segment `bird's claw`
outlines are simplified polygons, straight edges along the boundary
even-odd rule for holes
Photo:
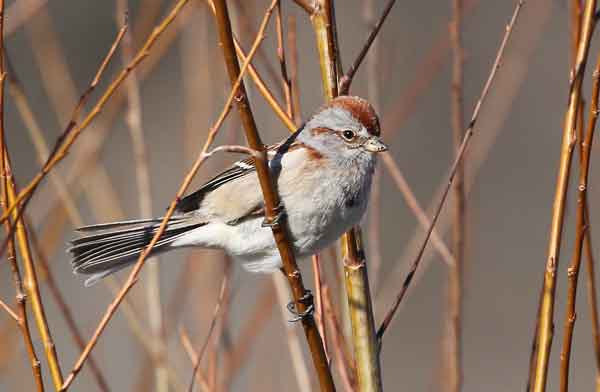
[[[306,318],[311,316],[314,312],[313,296],[310,290],[306,290],[303,296],[297,301],[292,301],[287,304],[287,308],[289,312],[293,314],[295,317],[287,321],[291,323],[300,321]],[[301,303],[307,306],[304,311],[300,312],[296,310],[296,303]]]
[[[278,226],[282,222],[286,215],[286,211],[281,203],[275,208],[275,217],[271,218],[266,217],[263,221],[261,225],[261,227],[266,227],[273,228]]]

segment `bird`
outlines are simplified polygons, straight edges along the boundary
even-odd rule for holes
[[[367,100],[354,96],[338,96],[322,107],[285,140],[267,148],[268,167],[279,195],[282,210],[287,224],[291,246],[297,258],[309,257],[331,245],[345,232],[359,224],[366,210],[378,154],[389,149],[381,139],[379,118]],[[253,157],[238,161],[179,201],[173,216],[169,218],[166,229],[152,249],[150,255],[181,248],[194,247],[223,249],[248,271],[268,273],[280,270],[282,263],[271,229],[265,224],[264,202]],[[151,218],[97,224],[78,228],[79,237],[71,240],[69,250],[73,273],[87,275],[85,286],[90,286],[107,276],[133,264],[157,232],[163,218]]]

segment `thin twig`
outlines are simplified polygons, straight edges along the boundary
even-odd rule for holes
[[[329,362],[331,361],[329,352],[327,336],[325,328],[324,312],[323,307],[323,298],[322,294],[323,284],[321,267],[320,258],[319,254],[316,254],[311,257],[312,262],[312,266],[314,278],[315,296],[316,300],[315,304],[316,310],[316,319],[317,325],[319,332],[322,337],[324,349]]]
[[[382,160],[394,182],[404,198],[407,205],[413,213],[424,230],[426,230],[431,224],[431,223],[424,210],[419,203],[414,193],[394,159],[390,153],[386,152],[382,154]],[[454,257],[446,245],[437,229],[434,228],[431,237],[432,244],[447,265],[452,266],[455,262]]]
[[[546,387],[547,373],[553,334],[553,325],[556,279],[556,270],[558,266],[565,208],[572,156],[576,141],[575,131],[576,127],[578,110],[580,106],[582,82],[587,61],[589,48],[595,23],[596,0],[589,0],[586,4],[583,20],[581,38],[579,42],[575,66],[572,70],[568,107],[565,119],[557,180],[553,207],[547,258],[544,272],[543,287],[540,294],[541,300],[540,307],[538,311],[539,321],[539,326],[536,332],[537,345],[535,356],[535,376],[533,382],[533,392],[543,392]]]
[[[337,369],[343,384],[345,391],[354,391],[356,386],[356,380],[355,369],[353,366],[351,357],[347,347],[346,342],[335,313],[330,294],[330,290],[328,286],[323,286],[323,296],[324,316],[327,322],[329,330],[332,331],[331,339],[336,359],[332,360]]]
[[[179,334],[180,340],[193,365],[195,370],[194,373],[197,379],[199,384],[203,391],[208,392],[211,390],[205,375],[203,373],[200,368],[196,368],[196,364],[200,363],[200,359],[194,348],[192,343],[186,330],[182,325],[179,329]]]
[[[453,188],[453,221],[452,244],[454,262],[448,271],[447,318],[442,345],[443,360],[445,364],[446,377],[443,383],[446,391],[453,392],[459,392],[462,388],[462,318],[463,296],[463,273],[465,262],[466,213],[465,178],[464,162],[460,162],[457,168]],[[453,58],[451,89],[451,116],[454,151],[458,151],[463,135],[464,125],[464,93],[463,89],[464,71],[464,56],[462,44],[462,26],[463,0],[452,0],[452,20],[450,24],[450,30]]]
[[[291,90],[291,81],[288,75],[287,68],[283,32],[282,12],[281,1],[277,1],[276,23],[277,37],[277,55],[280,65],[280,74],[286,105],[286,114],[291,118],[293,114]]]
[[[223,387],[225,391],[230,390],[230,386],[234,380],[236,375],[242,366],[246,361],[250,352],[260,333],[265,331],[264,325],[273,317],[273,308],[277,301],[277,297],[274,291],[274,286],[272,281],[267,279],[264,284],[264,288],[259,291],[262,293],[258,296],[258,300],[255,302],[254,309],[246,319],[245,324],[242,328],[231,352],[226,358],[226,362],[223,380],[225,384]],[[293,331],[289,328],[288,331]]]
[[[288,33],[287,40],[289,49],[290,61],[289,60],[290,68],[290,80],[291,84],[292,106],[293,111],[292,116],[294,122],[296,126],[300,126],[301,122],[301,112],[298,76],[298,55],[296,35],[296,18],[293,16],[288,16]]]
[[[387,313],[377,332],[378,337],[380,344],[384,333],[389,326],[410,284],[422,257],[427,244],[441,211],[453,182],[457,167],[460,162],[473,135],[475,126],[479,115],[480,110],[487,96],[500,64],[506,46],[510,37],[519,14],[524,2],[520,0],[516,6],[511,19],[507,27],[489,76],[485,84],[481,94],[477,102],[469,125],[465,132],[464,137],[450,170],[447,183],[428,230],[416,258],[412,264],[409,272],[402,285],[393,305]]]
[[[208,331],[207,336],[198,354],[195,355],[192,377],[188,388],[188,392],[192,392],[196,373],[201,363],[202,358],[210,341],[217,322],[217,320],[224,302],[225,297],[228,290],[231,268],[231,262],[225,262],[225,268],[217,302],[214,309],[212,319]]]
[[[140,214],[141,218],[152,218],[152,205],[150,177],[146,144],[142,122],[142,115],[140,91],[137,70],[133,70],[125,84],[128,100],[128,108],[125,119],[131,137],[135,167]],[[164,337],[162,308],[160,296],[160,267],[157,259],[148,264],[145,283],[148,318],[152,336],[153,350],[156,360],[154,369],[155,373],[155,387],[158,392],[168,392],[168,380],[166,343]],[[124,36],[121,51],[123,63],[129,63],[133,57],[133,38],[131,32],[127,32]],[[128,14],[127,2],[123,0],[117,0],[115,17],[118,23],[124,15]]]
[[[13,319],[17,322],[21,321],[20,320],[19,316],[16,313],[11,307],[2,300],[0,298],[0,307],[4,309],[12,319]]]
[[[351,66],[341,78],[339,83],[340,85],[340,95],[347,95],[353,79],[357,71],[365,57],[368,51],[379,32],[389,13],[394,5],[396,0],[388,0],[388,1],[379,19],[374,25],[370,34],[358,55]]]

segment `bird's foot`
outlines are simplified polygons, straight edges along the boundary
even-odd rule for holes
[[[293,314],[295,317],[287,321],[291,323],[300,321],[308,317],[311,317],[314,312],[313,296],[310,290],[306,290],[303,296],[297,301],[292,301],[287,304],[287,308],[289,312]],[[296,303],[303,303],[306,307],[305,311],[300,312],[296,309]]]

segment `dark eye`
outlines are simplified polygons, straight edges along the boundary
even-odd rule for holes
[[[355,135],[354,131],[350,130],[344,130],[342,133],[343,138],[349,141],[353,140],[355,136]]]

